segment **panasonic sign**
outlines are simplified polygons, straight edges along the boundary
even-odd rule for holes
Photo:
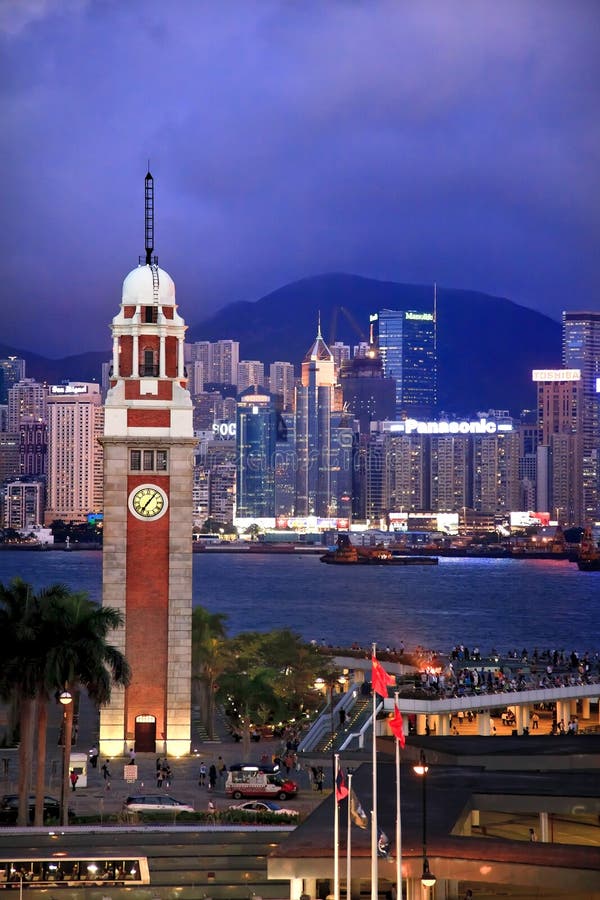
[[[512,423],[498,423],[482,417],[477,420],[435,421],[421,421],[409,418],[404,423],[398,423],[398,431],[403,431],[406,435],[421,434],[439,435],[454,434],[460,435],[477,434],[495,434],[499,432],[505,432],[512,431]]]

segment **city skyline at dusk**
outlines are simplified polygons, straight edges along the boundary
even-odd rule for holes
[[[598,309],[598,274],[593,262],[598,233],[598,63],[595,51],[600,17],[592,4],[507,3],[500,8],[486,0],[465,5],[404,3],[216,5],[181,2],[167,10],[158,2],[119,4],[6,1],[0,11],[5,128],[0,142],[4,180],[3,229],[6,236],[3,343],[55,357],[108,346],[108,326],[124,277],[143,251],[143,174],[148,161],[156,180],[156,249],[161,265],[173,276],[188,323],[195,325],[229,302],[257,299],[289,281],[327,271],[341,271],[406,283],[432,283],[500,295],[559,319],[562,309]]]

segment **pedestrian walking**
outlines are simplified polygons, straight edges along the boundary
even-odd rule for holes
[[[136,759],[136,753],[134,748],[133,747],[129,749],[129,755],[130,765],[135,765]]]
[[[90,764],[93,769],[96,769],[97,767],[99,752],[97,746],[93,745],[89,752],[89,756]]]
[[[111,775],[109,768],[109,764],[110,760],[108,758],[101,768],[101,770],[105,784],[105,789],[110,791]]]
[[[72,769],[71,769],[69,777],[73,793],[74,792],[75,792],[78,779],[78,774]]]
[[[161,767],[156,769],[156,779],[157,787],[158,789],[162,788],[163,782],[163,770],[162,765],[161,763]]]
[[[207,768],[205,763],[201,763],[199,769],[199,781],[198,783],[200,787],[205,787],[206,784]]]
[[[322,766],[319,766],[317,770],[316,780],[317,790],[319,792],[323,792],[323,787],[325,779],[324,771]]]
[[[216,784],[217,778],[217,771],[216,767],[214,763],[212,763],[209,768],[208,778],[209,780],[208,790],[214,790]]]

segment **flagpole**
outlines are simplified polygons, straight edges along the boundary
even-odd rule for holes
[[[403,895],[402,888],[402,855],[401,832],[401,814],[400,791],[400,742],[399,738],[395,738],[396,787],[396,874],[397,900],[402,900]],[[397,709],[399,693],[395,690],[395,707]]]
[[[377,833],[377,764],[376,741],[376,713],[377,695],[372,682],[373,705],[372,722],[372,795],[371,828],[371,900],[378,900],[378,868],[377,845],[378,836]],[[376,643],[372,643],[372,659],[376,659]]]
[[[347,817],[347,848],[346,871],[346,900],[351,900],[351,827],[352,821],[351,817],[352,777],[352,773],[348,771],[348,790]]]
[[[333,878],[334,884],[334,893],[333,891],[334,900],[340,900],[339,881],[339,815],[338,786],[337,782],[339,770],[339,754],[334,753],[334,772],[333,787],[334,809],[334,874]]]

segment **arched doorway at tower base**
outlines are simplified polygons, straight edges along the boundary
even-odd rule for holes
[[[135,724],[135,748],[136,752],[149,752],[154,753],[156,749],[156,717],[148,715],[141,715],[136,717]]]

